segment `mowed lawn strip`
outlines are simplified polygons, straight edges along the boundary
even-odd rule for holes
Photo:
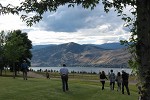
[[[84,80],[80,79],[70,79],[69,82],[69,91],[65,92],[62,91],[61,82],[61,80],[59,79],[42,79],[30,78],[26,81],[21,78],[22,77],[16,77],[18,78],[14,79],[11,77],[0,77],[0,100],[137,100],[138,96],[137,89],[135,85],[130,85],[131,96],[127,96],[126,91],[124,95],[119,92],[116,91],[116,88],[114,91],[110,91],[109,84],[107,81],[106,85],[105,90],[102,91],[101,88],[101,84],[100,82]]]

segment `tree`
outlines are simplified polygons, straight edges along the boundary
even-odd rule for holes
[[[20,43],[20,45],[25,47],[26,49],[22,55],[21,54],[20,63],[22,63],[24,59],[25,60],[29,63],[30,66],[30,61],[32,57],[32,53],[31,53],[30,49],[32,49],[32,43],[28,38],[27,33],[23,32],[22,34],[21,30],[17,30],[15,31],[17,35],[18,36],[22,37],[22,41],[23,41],[21,45]]]
[[[5,46],[4,47],[4,54],[5,58],[9,61],[9,65],[12,65],[9,67],[11,67],[14,73],[14,79],[17,74],[16,72],[20,69],[20,65],[23,61],[24,60],[31,59],[32,55],[30,51],[30,50],[32,47],[31,41],[28,38],[26,33],[23,33],[19,30],[15,30],[17,31],[13,31],[8,34]]]
[[[137,39],[136,51],[137,51],[136,53],[138,57],[139,68],[138,66],[139,73],[141,80],[141,81],[143,84],[143,100],[149,100],[150,98],[150,55],[149,57],[150,53],[150,23],[149,25],[150,19],[150,1],[148,0],[138,0],[137,3],[137,37],[138,41]]]
[[[150,23],[149,25],[150,19],[150,0],[102,0],[102,2],[104,5],[104,10],[109,13],[109,9],[113,7],[114,7],[114,10],[118,12],[118,16],[122,16],[122,18],[126,23],[127,27],[131,27],[131,30],[132,34],[130,40],[133,44],[132,44],[128,46],[132,47],[131,52],[135,52],[134,56],[137,63],[135,64],[137,69],[138,70],[138,74],[140,78],[142,84],[143,90],[143,100],[149,100],[150,98],[150,55]],[[31,26],[32,24],[37,22],[41,20],[44,13],[44,12],[48,11],[53,12],[51,11],[56,11],[59,6],[62,6],[66,4],[69,6],[67,7],[73,7],[76,5],[82,5],[83,8],[89,8],[93,9],[100,1],[101,0],[42,0],[39,2],[38,3],[39,0],[26,0],[19,5],[21,6],[15,6],[9,5],[5,7],[1,5],[0,6],[0,13],[3,14],[11,13],[14,14],[18,14],[23,11],[27,14],[25,15],[21,15],[21,19],[22,17],[23,21],[26,21],[27,25]],[[123,13],[123,9],[125,9],[128,5],[133,7],[136,10],[131,12],[135,17],[135,19],[130,17]],[[33,16],[28,17],[28,14],[33,12],[36,14]],[[124,43],[129,43],[126,41],[124,41]]]
[[[5,63],[4,55],[3,50],[6,37],[5,33],[3,32],[5,31],[1,31],[0,34],[0,77],[2,74],[2,70],[4,69]]]

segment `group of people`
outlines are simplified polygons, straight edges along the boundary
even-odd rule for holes
[[[105,82],[106,78],[108,80],[109,78],[110,82],[110,90],[114,90],[115,84],[116,81],[117,83],[117,91],[121,91],[122,90],[122,94],[124,94],[124,87],[125,87],[128,94],[129,96],[130,94],[129,88],[128,86],[128,82],[129,74],[127,73],[123,70],[122,71],[122,75],[119,71],[116,76],[113,71],[114,70],[111,70],[108,76],[108,79],[107,77],[104,71],[103,70],[100,74],[100,77],[99,77],[102,84],[102,90],[104,90]],[[68,69],[67,69],[65,64],[61,65],[63,66],[60,70],[61,80],[62,78],[62,88],[64,92],[69,90],[68,85],[68,73],[69,73]],[[26,80],[27,80],[27,76],[28,68],[29,67],[26,61],[24,59],[24,61],[21,66],[23,74],[23,79]],[[49,74],[47,72],[46,76],[47,74],[47,78],[49,78]],[[122,85],[122,88],[121,87]]]
[[[114,72],[112,71],[114,70],[111,70],[108,76],[108,77],[108,78],[107,78],[107,76],[106,76],[104,71],[103,70],[100,74],[100,80],[102,84],[102,90],[104,90],[105,81],[106,79],[108,80],[109,77],[109,81],[110,79],[110,90],[114,90],[115,84],[116,81],[117,83],[117,91],[121,91],[122,90],[122,94],[124,94],[124,88],[126,88],[127,94],[130,95],[130,93],[128,85],[129,74],[127,73],[123,70],[122,71],[122,75],[119,71],[116,76]],[[122,85],[122,88],[121,87]]]
[[[69,73],[68,69],[67,69],[65,64],[63,64],[63,68],[60,69],[60,73],[62,81],[62,87],[64,92],[67,91],[68,91],[68,73]],[[23,79],[26,80],[27,80],[27,74],[29,65],[27,63],[25,59],[21,65],[21,70],[23,73]],[[48,72],[46,69],[46,78],[49,79],[50,79],[50,77]]]
[[[103,70],[100,74],[100,80],[102,84],[102,90],[104,90],[105,82],[106,78],[108,80],[109,77],[110,83],[110,89],[113,90],[114,90],[115,84],[116,81],[117,83],[117,87],[118,85],[117,90],[117,91],[121,91],[122,90],[122,94],[124,94],[124,88],[126,88],[127,94],[130,95],[130,93],[128,85],[129,74],[127,73],[123,70],[122,71],[122,75],[119,71],[116,76],[114,72],[113,71],[113,70],[111,70],[109,75],[108,75],[108,79],[107,77],[105,74],[105,73]],[[60,73],[62,81],[62,88],[64,92],[67,91],[68,91],[68,73],[69,73],[67,68],[66,67],[65,63],[64,65],[63,63],[63,68],[60,69]],[[121,87],[122,85],[122,88]]]

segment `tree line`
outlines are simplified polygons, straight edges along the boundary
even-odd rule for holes
[[[0,76],[2,75],[2,71],[4,68],[5,66],[5,68],[9,67],[11,69],[9,70],[13,72],[13,75],[14,79],[17,74],[17,70],[18,72],[21,68],[21,62],[22,64],[23,60],[26,60],[29,65],[31,65],[30,63],[31,57],[32,59],[32,54],[30,50],[32,47],[32,43],[28,38],[27,33],[23,32],[20,30],[15,30],[13,31],[6,32],[2,31],[0,33]]]

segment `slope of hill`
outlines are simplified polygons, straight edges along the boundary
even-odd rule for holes
[[[98,46],[105,49],[114,49],[112,50],[118,49],[127,48],[125,46],[120,44],[121,43],[104,43],[106,44],[102,44]]]
[[[67,64],[67,66],[84,66],[105,67],[127,67],[127,63],[131,56],[125,48],[112,50],[105,49],[97,46],[91,45],[82,45],[75,43],[71,42],[69,43],[58,45],[53,45],[47,46],[40,48],[32,50],[33,57],[31,61],[32,62],[32,66],[47,66],[45,67],[52,66],[59,66],[63,63]]]

